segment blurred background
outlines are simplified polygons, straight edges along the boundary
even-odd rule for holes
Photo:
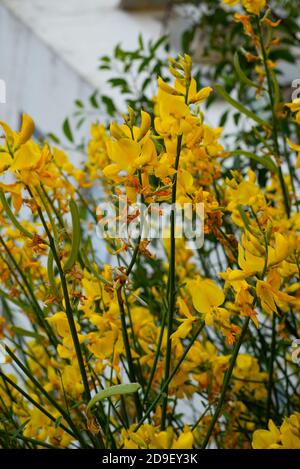
[[[241,28],[232,21],[232,10],[217,0],[172,1],[166,0],[75,0],[0,0],[0,87],[6,85],[6,104],[0,103],[0,117],[14,127],[18,127],[22,112],[30,114],[36,123],[36,137],[42,139],[49,133],[59,137],[66,131],[69,142],[73,144],[72,126],[77,139],[81,128],[82,135],[88,135],[89,122],[99,118],[105,121],[126,110],[125,104],[147,107],[158,74],[166,74],[166,59],[170,53],[189,52],[198,66],[197,77],[201,85],[221,83],[228,92],[232,92],[247,104],[247,89],[237,89],[232,62],[234,52],[240,48]],[[290,43],[279,47],[276,55],[281,83],[289,100],[292,80],[299,78],[299,23],[297,1],[278,0],[271,2],[277,16],[285,18],[282,34]],[[206,117],[209,124],[215,126],[220,124],[230,130],[233,125],[240,125],[226,107],[213,96],[209,102]],[[244,60],[241,65],[243,70],[247,70],[247,64]],[[251,96],[248,105],[256,107]]]
[[[74,109],[74,100],[87,100],[95,89],[105,90],[105,79],[98,69],[100,55],[111,54],[115,45],[120,42],[125,48],[134,49],[141,31],[145,38],[154,38],[159,36],[162,30],[161,11],[145,11],[125,10],[126,7],[141,2],[121,2],[117,0],[50,0],[0,0],[0,78],[6,81],[6,104],[1,104],[1,118],[7,121],[14,127],[18,125],[21,113],[25,111],[33,117],[41,133],[59,132],[63,121]]]

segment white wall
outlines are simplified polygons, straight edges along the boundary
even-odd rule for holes
[[[105,75],[98,70],[98,58],[102,55],[111,53],[115,45],[120,41],[125,47],[132,48],[136,47],[138,35],[141,31],[146,38],[157,37],[160,32],[160,23],[148,13],[128,13],[118,9],[118,0],[47,0],[0,0],[0,79],[5,79],[7,96],[6,104],[0,104],[0,118],[10,123],[13,127],[17,126],[20,113],[24,110],[31,115],[41,131],[60,134],[62,122],[66,116],[73,112],[75,99],[85,100],[97,87],[105,91]]]

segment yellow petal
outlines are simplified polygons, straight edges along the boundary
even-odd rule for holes
[[[250,251],[244,251],[243,249],[239,244],[238,249],[238,262],[241,269],[250,276],[257,272],[261,272],[264,268],[265,262],[264,258],[253,255]]]
[[[277,311],[276,305],[274,299],[274,294],[270,286],[267,282],[265,282],[258,280],[256,284],[256,289],[257,295],[261,302],[262,307],[267,313],[272,314],[273,312],[276,313]]]
[[[276,443],[272,434],[272,433],[267,430],[256,430],[253,435],[252,445],[253,449],[268,449],[272,444]]]
[[[126,137],[126,135],[123,130],[122,127],[115,122],[112,122],[110,126],[110,132],[113,137],[118,140],[118,139]]]
[[[22,118],[22,122],[21,129],[18,135],[18,144],[21,145],[25,143],[30,139],[34,132],[35,127],[34,123],[32,119],[29,115],[25,114],[23,114]]]
[[[113,163],[105,167],[102,171],[103,175],[108,178],[113,178],[119,173],[121,169],[118,164],[115,164]]]
[[[184,170],[179,170],[178,177],[178,182],[183,188],[187,193],[191,188],[193,185],[193,177],[188,171]]]
[[[222,290],[217,286],[213,280],[207,279],[190,282],[189,287],[192,297],[193,304],[196,310],[202,313],[208,313],[211,311],[212,307],[219,306],[223,303],[225,298]]]
[[[268,265],[273,265],[278,263],[282,261],[288,256],[289,252],[289,244],[288,240],[280,233],[278,232],[276,233],[275,234],[275,249],[273,250],[270,249],[268,260]]]
[[[172,447],[174,449],[192,449],[194,440],[192,432],[188,431],[189,432],[183,432],[173,444]]]
[[[38,145],[34,141],[29,141],[21,146],[15,153],[15,157],[13,163],[11,167],[11,171],[16,171],[33,168],[37,165],[41,157],[41,151]]]
[[[165,92],[169,94],[175,95],[179,95],[178,94],[177,90],[173,88],[173,87],[169,85],[160,77],[159,77],[157,81],[158,85],[159,88]]]
[[[132,140],[126,138],[122,138],[117,141],[109,141],[107,147],[109,156],[111,160],[115,162],[119,165],[121,169],[127,170],[133,163],[135,159],[139,156],[140,152],[140,144]]]
[[[12,163],[12,158],[9,153],[5,152],[1,152],[0,155],[0,173],[6,170]]]
[[[206,100],[213,90],[211,87],[204,87],[204,88],[197,92],[193,97],[191,101],[192,102],[196,104],[198,104]]]
[[[177,299],[177,303],[179,308],[180,314],[186,317],[187,318],[192,318],[192,316],[186,303],[182,298],[178,297]]]
[[[147,112],[141,111],[141,120],[140,135],[140,139],[141,139],[146,135],[150,128],[151,124],[151,118],[149,114]]]
[[[182,323],[178,328],[171,336],[172,339],[178,339],[187,337],[192,327],[192,324],[194,320],[194,318],[190,319],[184,319]]]
[[[161,89],[159,89],[158,94],[159,111],[162,119],[167,118],[170,116],[174,117],[178,119],[185,117],[189,114],[189,109],[187,105],[186,105],[182,96],[175,96],[167,93]]]

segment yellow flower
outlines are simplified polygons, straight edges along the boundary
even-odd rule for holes
[[[287,139],[288,144],[293,151],[297,152],[297,159],[295,165],[295,167],[300,167],[300,145],[298,144],[293,143],[290,139]],[[299,111],[299,115],[300,117],[300,113]]]
[[[266,5],[266,0],[242,0],[242,4],[248,13],[253,13],[251,14],[259,15],[262,9],[264,9]]]
[[[253,435],[252,446],[255,449],[300,449],[300,414],[296,412],[290,416],[285,418],[280,428],[277,428],[272,420],[269,420],[268,426],[268,430],[256,430]]]
[[[266,4],[266,0],[223,0],[226,5],[232,6],[236,5],[238,2],[242,3],[243,7],[245,8],[247,12],[252,14],[259,15],[262,9],[265,8]]]
[[[240,0],[223,0],[226,5],[233,6],[237,4]]]
[[[13,161],[13,160],[10,154],[6,152],[1,152],[0,155],[0,173],[4,172],[4,171],[10,167]]]
[[[182,322],[182,323],[178,328],[171,336],[172,340],[176,340],[187,337],[187,336],[192,328],[193,322],[197,320],[199,318],[192,316],[192,315],[189,310],[189,309],[186,304],[182,299],[183,298],[178,298],[177,302],[179,306],[180,312],[186,317],[184,318],[178,318],[178,321]]]
[[[104,176],[114,180],[121,171],[126,171],[128,175],[132,175],[137,171],[148,165],[152,165],[156,163],[157,156],[156,149],[149,132],[151,121],[149,114],[148,114],[143,111],[141,113],[141,124],[140,128],[135,126],[131,127],[125,124],[121,126],[115,123],[112,124],[110,128],[111,134],[113,138],[107,139],[106,145],[108,156],[113,163],[107,166],[103,170]]]
[[[35,162],[36,156],[31,157],[31,151],[28,149],[31,149],[33,145],[29,140],[34,132],[34,124],[32,118],[26,114],[23,114],[21,128],[19,132],[15,132],[4,122],[0,120],[0,124],[5,132],[6,144],[0,154],[0,173],[4,171],[13,165],[17,166],[16,165],[16,159],[20,158],[28,162],[29,166],[31,166],[31,162]],[[19,157],[24,150],[26,154],[25,158]],[[12,168],[12,171],[19,168]]]
[[[281,233],[277,232],[274,237],[274,246],[268,245],[268,254],[260,247],[259,243],[255,242],[255,237],[248,234],[243,235],[242,239],[244,246],[243,248],[239,243],[238,250],[238,263],[241,270],[233,270],[229,269],[224,273],[220,273],[221,278],[230,282],[241,280],[259,273],[263,272],[264,269],[267,269],[281,263],[285,259],[288,257],[289,251],[289,245],[288,241]],[[252,252],[256,250],[256,255]],[[250,237],[251,242],[248,241]]]
[[[164,431],[159,431],[156,427],[149,424],[143,424],[135,433],[133,424],[128,430],[122,430],[122,436],[125,449],[192,449],[194,441],[193,435],[188,426],[185,426],[182,433],[176,438],[173,428],[169,427]]]
[[[267,277],[267,281],[257,280],[256,289],[257,295],[261,302],[262,307],[267,313],[271,314],[277,312],[277,306],[283,308],[285,303],[287,304],[291,304],[295,303],[296,299],[286,293],[279,291],[281,280],[279,273],[275,269],[269,273]]]
[[[13,163],[10,168],[11,171],[18,171],[31,169],[36,167],[41,157],[41,151],[38,145],[34,141],[29,141],[23,145],[16,151],[14,155],[14,159]]]
[[[22,121],[21,128],[19,132],[15,132],[4,122],[0,120],[0,125],[3,127],[7,141],[9,147],[13,149],[22,145],[26,143],[30,139],[34,132],[35,127],[32,118],[26,114],[22,114]]]
[[[213,280],[209,279],[202,279],[198,278],[189,282],[188,283],[187,287],[192,297],[193,305],[197,311],[205,315],[205,321],[209,326],[212,322],[212,315],[214,308],[220,306],[224,301],[225,297],[223,291],[216,284]]]
[[[256,430],[253,435],[252,446],[255,449],[264,449],[273,448],[277,446],[280,440],[280,432],[278,428],[277,428],[272,420],[269,420],[268,426],[268,430],[260,429],[262,430]]]
[[[70,330],[66,314],[65,312],[57,312],[59,313],[55,313],[52,317],[47,318],[47,320],[55,329],[58,334],[62,337],[69,337],[70,333]]]
[[[280,428],[281,436],[281,440],[283,448],[290,449],[300,449],[300,413],[296,412],[289,417],[285,418]]]
[[[285,106],[289,108],[293,113],[296,113],[295,119],[298,124],[300,124],[300,98],[296,98],[290,103],[286,103]]]
[[[188,427],[186,426],[183,431],[179,436],[173,443],[172,445],[172,449],[191,449],[193,448],[194,438],[192,433]]]

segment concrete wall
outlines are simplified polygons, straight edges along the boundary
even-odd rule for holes
[[[102,55],[111,53],[115,45],[120,42],[126,47],[132,48],[136,47],[138,34],[142,32],[146,38],[157,37],[160,32],[160,23],[153,16],[143,13],[128,13],[120,10],[118,0],[66,0],[0,0],[0,78],[6,82],[6,104],[0,104],[0,119],[4,119],[14,127],[18,125],[20,113],[24,110],[31,115],[42,132],[53,132],[59,134],[64,118],[73,112],[75,99],[86,100],[97,87],[105,92],[105,73],[98,71],[98,58]]]

